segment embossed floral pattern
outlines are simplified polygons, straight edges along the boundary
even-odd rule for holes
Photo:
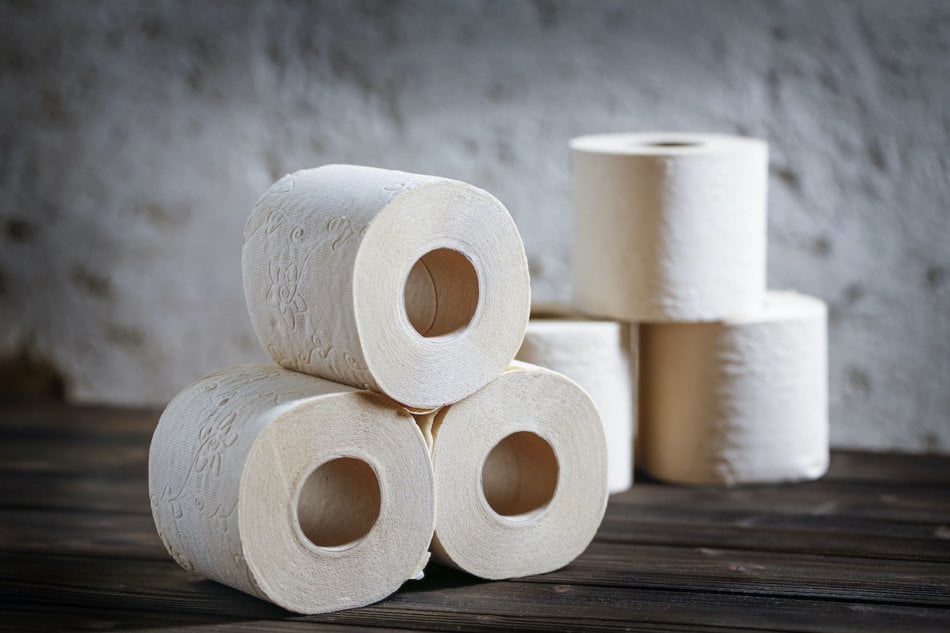
[[[268,351],[278,366],[324,377],[365,388],[376,387],[358,342],[340,334],[334,324],[352,318],[352,307],[345,296],[339,297],[334,289],[325,288],[322,281],[328,272],[352,264],[358,244],[366,235],[371,223],[355,220],[366,215],[360,201],[339,204],[332,196],[325,198],[320,190],[326,186],[319,174],[303,171],[275,183],[253,212],[257,222],[256,241],[245,248],[245,280],[248,290],[266,310],[254,308],[251,315]],[[402,194],[431,182],[428,177],[399,174],[398,178],[385,183],[372,204],[389,204]],[[334,301],[343,301],[338,311]],[[293,187],[295,178],[302,187]]]
[[[358,361],[356,357],[346,352],[343,356],[345,364],[346,375],[353,376],[355,384],[356,382],[365,389],[373,388],[367,379],[368,368]]]
[[[327,226],[328,238],[331,242],[331,250],[338,250],[354,233],[349,220],[345,215],[329,220]]]
[[[272,211],[265,219],[264,223],[260,224],[256,213],[252,213],[245,225],[243,237],[243,243],[247,242],[252,235],[263,226],[265,227],[265,234],[269,235],[285,221],[286,217],[283,212],[278,209]],[[255,212],[270,198],[277,195],[288,193],[294,189],[296,174],[288,174],[275,183],[259,198],[254,207]]]
[[[216,476],[220,473],[220,467],[223,451],[237,440],[237,434],[232,428],[237,412],[233,412],[215,423],[209,424],[202,428],[199,434],[199,446],[195,464],[195,472],[212,474]]]
[[[159,536],[172,558],[186,570],[195,571],[207,565],[208,553],[192,547],[193,540],[189,536],[196,523],[225,538],[227,553],[235,563],[236,574],[242,574],[247,585],[254,585],[242,555],[240,541],[236,536],[237,498],[222,495],[220,485],[229,486],[227,466],[228,452],[237,449],[244,426],[253,417],[251,413],[274,406],[281,400],[302,397],[309,393],[305,387],[298,392],[277,387],[286,372],[276,367],[246,366],[221,371],[206,376],[195,390],[205,402],[198,409],[202,411],[203,423],[192,438],[194,449],[187,467],[167,474],[175,480],[153,489],[150,500]]]
[[[278,310],[281,316],[292,330],[296,327],[297,315],[301,314],[307,310],[306,302],[298,291],[298,268],[296,262],[282,263],[272,260],[269,265],[270,283],[265,299],[267,303]]]
[[[269,235],[279,228],[282,225],[286,222],[286,214],[279,210],[275,210],[269,213],[265,221],[264,228],[264,234]]]

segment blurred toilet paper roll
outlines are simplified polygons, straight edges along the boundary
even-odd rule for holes
[[[558,372],[577,382],[591,397],[600,413],[606,435],[608,472],[608,489],[611,494],[626,490],[632,485],[633,465],[632,460],[636,414],[637,326],[619,322],[587,319],[560,306],[542,306],[534,309],[517,359]]]
[[[461,399],[483,386],[507,366],[520,346],[530,307],[530,290],[526,257],[520,235],[505,207],[487,192],[461,182],[402,172],[348,165],[332,165],[293,173],[276,182],[254,207],[244,232],[243,263],[245,294],[252,323],[265,348],[280,366],[382,393],[411,408],[432,409]]]
[[[390,595],[408,578],[421,576],[434,526],[434,487],[426,444],[411,416],[385,397],[268,365],[242,365],[214,373],[187,388],[168,405],[154,434],[149,454],[149,491],[155,525],[170,555],[186,569],[300,613],[319,613],[366,605]]]
[[[641,467],[657,479],[690,484],[737,484],[793,481],[819,478],[827,469],[829,456],[827,385],[826,307],[822,301],[794,293],[769,291],[764,306],[752,314],[716,323],[690,324],[654,324],[641,326],[640,444],[642,449]]]
[[[432,442],[432,458],[435,475],[438,514],[432,553],[441,561],[482,578],[499,579],[546,573],[568,564],[588,546],[601,522],[607,502],[607,460],[603,428],[592,400],[576,383],[554,372],[518,362],[472,396],[419,420]]]
[[[629,321],[651,322],[716,320],[760,306],[765,292],[766,256],[766,204],[768,167],[767,144],[757,139],[715,135],[676,133],[586,135],[571,140],[574,196],[574,289],[576,306],[584,312]]]

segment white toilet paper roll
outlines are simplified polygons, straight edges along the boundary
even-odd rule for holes
[[[633,450],[636,408],[635,400],[637,381],[636,375],[638,354],[637,327],[626,323],[587,319],[556,305],[533,310],[521,348],[516,356],[519,360],[559,372],[578,383],[591,397],[600,413],[607,441],[608,489],[612,494],[631,488],[633,472]]]
[[[419,421],[432,440],[432,458],[436,481],[437,523],[432,546],[434,555],[443,562],[483,578],[498,579],[545,573],[567,565],[588,546],[601,522],[607,501],[605,440],[602,425],[592,400],[577,384],[558,373],[518,362],[472,396]]]
[[[354,386],[379,391],[408,406],[427,410],[460,400],[488,382],[510,362],[520,345],[530,308],[530,290],[526,258],[518,230],[504,206],[487,192],[457,181],[366,167],[333,164],[284,176],[259,200],[246,225],[243,253],[244,286],[249,312],[257,335],[278,365]]]
[[[300,613],[319,613],[366,605],[390,595],[408,578],[421,576],[434,524],[434,488],[427,446],[411,416],[386,397],[270,366],[243,365],[213,373],[183,391],[167,407],[152,438],[149,459],[149,491],[155,524],[166,548],[181,567]]]
[[[657,324],[641,326],[641,392],[640,441],[642,449],[641,467],[658,479],[689,484],[724,484],[767,483],[816,479],[826,471],[829,459],[827,378],[826,307],[820,300],[793,293],[769,292],[764,306],[753,314],[717,323],[689,324]]]
[[[768,162],[766,143],[754,139],[707,134],[655,133],[582,136],[571,140],[574,192],[574,289],[576,306],[583,312],[629,321],[712,321],[757,307],[764,299],[766,264],[766,201]]]

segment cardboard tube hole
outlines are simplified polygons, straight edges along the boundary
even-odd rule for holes
[[[559,467],[554,451],[548,442],[532,432],[517,432],[506,437],[497,444],[487,456],[482,469],[482,482],[485,498],[493,510],[500,515],[511,517],[533,514],[544,509],[554,496],[558,481]]]
[[[479,296],[478,276],[470,260],[460,252],[446,248],[439,248],[427,253],[414,264],[406,281],[404,294],[406,314],[410,323],[420,335],[427,338],[450,335],[464,330],[472,320],[478,304]]]
[[[316,546],[331,549],[344,549],[355,545],[371,531],[380,513],[380,489],[376,473],[367,462],[351,457],[340,457],[324,463],[312,472],[303,483],[298,497],[297,516],[303,534]]]

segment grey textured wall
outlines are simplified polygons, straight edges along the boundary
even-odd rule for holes
[[[257,195],[284,172],[331,162],[371,164],[465,179],[496,194],[516,216],[529,252],[536,300],[569,297],[570,204],[567,139],[579,133],[671,129],[750,134],[768,139],[771,151],[769,285],[806,291],[829,302],[833,441],[844,446],[950,451],[950,160],[950,3],[936,2],[415,2],[377,3],[1,2],[0,11],[0,360],[8,386],[31,376],[43,384],[63,381],[68,396],[83,401],[161,404],[200,374],[231,362],[263,358],[245,313],[240,276],[240,234]]]

